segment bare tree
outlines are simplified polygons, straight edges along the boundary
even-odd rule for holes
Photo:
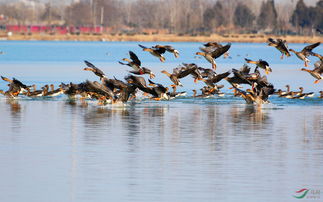
[[[66,24],[71,25],[79,26],[84,25],[89,25],[92,23],[91,20],[91,15],[89,11],[90,9],[90,4],[85,2],[80,2],[72,4],[66,8],[66,12],[65,17]],[[79,14],[82,13],[82,15]]]
[[[253,24],[254,19],[255,17],[251,10],[250,11],[249,7],[242,3],[239,3],[236,7],[235,11],[234,12],[234,25],[238,27],[251,29]]]
[[[312,29],[312,27],[322,28],[323,4],[323,0],[319,0],[315,6],[309,7],[305,5],[304,0],[298,0],[295,10],[293,11],[295,3],[285,2],[279,2],[275,5],[274,0],[264,0],[262,1],[252,0],[150,0],[79,0],[69,4],[44,4],[38,3],[31,7],[22,2],[14,3],[0,3],[0,13],[8,17],[7,23],[16,24],[43,24],[64,23],[67,25],[82,26],[88,26],[99,25],[111,28],[116,32],[129,31],[136,33],[142,32],[149,29],[157,32],[166,30],[170,33],[179,34],[208,34],[214,32],[228,33],[236,31],[251,31],[255,26],[254,14],[257,16],[256,24],[258,29],[271,32],[276,31],[283,33],[298,27],[305,29]]]
[[[261,10],[257,20],[258,27],[261,29],[270,29],[271,31],[275,29],[277,24],[277,12],[276,12],[274,0],[267,0],[267,1],[262,3]]]

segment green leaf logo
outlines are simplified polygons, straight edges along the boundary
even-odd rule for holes
[[[295,192],[298,194],[302,194],[298,196],[293,195],[293,197],[298,198],[296,199],[301,199],[305,197],[307,194],[309,190],[310,189],[303,188],[305,189],[302,189]]]

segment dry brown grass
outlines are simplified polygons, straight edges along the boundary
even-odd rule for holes
[[[43,41],[41,40],[54,41],[157,41],[180,42],[204,42],[208,41],[227,42],[241,42],[260,43],[265,42],[269,37],[276,38],[282,38],[286,40],[290,43],[312,43],[320,41],[323,41],[323,36],[316,36],[312,37],[308,36],[281,36],[254,34],[242,34],[220,35],[215,34],[208,36],[182,36],[169,34],[151,35],[107,35],[109,34],[103,35],[47,35],[43,34],[35,35],[25,35],[15,34],[9,37],[2,35],[0,38],[4,40],[36,40]]]

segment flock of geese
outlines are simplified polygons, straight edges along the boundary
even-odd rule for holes
[[[263,60],[254,61],[250,59],[245,58],[246,63],[241,69],[235,69],[222,73],[216,73],[217,66],[215,60],[221,56],[228,57],[231,44],[229,43],[225,45],[215,42],[209,42],[204,44],[196,54],[204,57],[212,65],[211,68],[203,68],[193,63],[188,64],[184,63],[180,66],[173,69],[171,73],[164,70],[160,72],[167,76],[173,84],[169,86],[173,89],[151,80],[155,78],[155,74],[147,67],[143,67],[139,58],[134,52],[129,51],[129,58],[124,58],[118,63],[128,66],[132,68],[129,75],[125,76],[124,81],[113,78],[108,78],[104,72],[89,61],[84,61],[86,66],[83,70],[92,72],[99,77],[100,82],[87,80],[81,83],[76,84],[71,82],[70,84],[61,83],[56,90],[53,84],[44,86],[38,91],[35,85],[27,85],[16,79],[11,79],[1,76],[2,80],[8,82],[9,89],[6,91],[0,90],[0,93],[9,98],[15,98],[21,95],[31,97],[51,97],[63,94],[67,95],[71,99],[93,99],[98,100],[98,105],[103,105],[111,103],[125,103],[136,98],[139,91],[141,91],[143,96],[156,100],[167,100],[186,95],[186,92],[178,92],[176,87],[184,85],[179,80],[190,75],[194,82],[204,82],[205,86],[201,90],[201,94],[197,96],[197,91],[193,90],[193,97],[198,98],[206,98],[212,96],[224,96],[224,94],[219,90],[225,86],[216,84],[224,78],[231,86],[234,96],[243,98],[249,104],[263,104],[268,103],[269,96],[276,94],[280,97],[294,99],[301,99],[314,96],[314,93],[305,93],[301,86],[299,91],[291,91],[287,84],[286,91],[275,89],[273,84],[268,81],[266,76],[261,74],[260,69],[264,70],[266,75],[273,71],[267,62]],[[305,47],[300,51],[289,49],[285,40],[268,38],[268,45],[274,47],[282,53],[281,58],[291,56],[291,52],[304,62],[304,66],[308,68],[310,56],[318,58],[313,69],[303,68],[301,70],[307,72],[315,79],[314,83],[316,84],[323,79],[323,56],[317,53],[313,52],[313,49],[320,45],[320,42],[309,45]],[[173,47],[168,45],[156,45],[149,48],[139,44],[140,48],[145,51],[156,57],[163,63],[166,59],[164,55],[167,52],[172,53],[177,59],[181,53]],[[241,84],[249,85],[248,89],[242,90]],[[254,70],[249,66],[246,64],[255,64]],[[142,76],[146,74],[149,75],[148,81]],[[320,91],[320,98],[323,98],[323,91]]]

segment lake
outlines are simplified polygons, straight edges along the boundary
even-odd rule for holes
[[[314,80],[308,73],[300,71],[304,63],[294,56],[281,60],[279,51],[264,44],[233,43],[230,50],[231,59],[217,58],[217,72],[221,73],[232,68],[240,68],[244,63],[244,58],[267,60],[273,71],[267,78],[278,89],[290,84],[293,91],[303,85],[305,92],[315,92],[315,97],[302,100],[291,100],[273,96],[269,98],[270,104],[260,106],[246,105],[242,98],[234,97],[227,82],[223,80],[225,96],[205,99],[191,97],[193,89],[199,90],[204,83],[195,84],[190,76],[181,80],[184,86],[178,91],[188,91],[188,96],[168,101],[137,100],[123,105],[98,106],[95,101],[73,102],[62,96],[53,99],[45,98],[34,99],[23,97],[13,100],[0,96],[0,201],[12,202],[29,201],[37,202],[50,201],[221,201],[300,201],[301,195],[305,201],[320,201],[323,197],[323,99],[318,98],[318,91],[323,90],[323,83],[313,84]],[[129,67],[119,65],[117,61],[128,56],[128,50],[134,51],[142,61],[143,66],[150,67],[156,75],[155,82],[171,85],[170,79],[159,72],[164,69],[170,71],[183,62],[188,63],[193,62],[203,67],[212,67],[204,59],[194,57],[201,43],[167,43],[180,50],[180,58],[176,59],[171,53],[166,53],[166,63],[160,63],[158,59],[143,51],[138,46],[138,42],[67,42],[1,41],[0,46],[0,76],[14,77],[29,85],[36,83],[38,87],[52,83],[56,86],[62,82],[81,82],[87,80],[99,80],[92,73],[82,70],[85,66],[82,60],[88,60],[103,70],[107,76],[121,79],[128,74]],[[289,44],[290,48],[301,50],[305,44]],[[7,89],[6,82],[0,80],[0,89]],[[158,43],[139,42],[147,47]],[[322,54],[323,50],[322,45],[315,50]],[[311,57],[310,68],[317,58]]]

